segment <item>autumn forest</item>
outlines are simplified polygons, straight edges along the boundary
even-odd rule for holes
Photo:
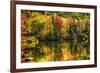
[[[63,61],[80,60],[86,60],[90,59],[90,15],[89,13],[73,12],[55,11],[45,11],[27,10],[21,10],[21,63],[25,63],[40,62],[46,62]]]

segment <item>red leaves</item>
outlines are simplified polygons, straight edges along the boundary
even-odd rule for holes
[[[57,16],[55,18],[55,24],[59,27],[61,27],[64,21],[63,22],[63,17]],[[71,25],[74,23],[74,20],[72,16],[68,16],[66,19],[66,24]]]
[[[63,21],[61,17],[60,16],[56,16],[55,20],[55,24],[59,27],[62,25]]]
[[[25,31],[26,27],[26,17],[27,19],[26,15],[22,15],[21,18],[21,23],[22,31]]]

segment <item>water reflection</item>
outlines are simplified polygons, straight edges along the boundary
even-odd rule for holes
[[[21,62],[23,63],[26,62],[24,63],[29,62],[41,62],[56,61],[62,61],[77,60],[86,60],[90,58],[89,55],[89,47],[84,47],[83,44],[74,40],[74,41],[71,42],[70,40],[70,42],[66,41],[40,41],[37,45],[36,43],[34,47],[34,44],[33,47],[30,47],[22,49],[21,54],[22,54],[21,58],[22,56],[21,60],[22,58]]]

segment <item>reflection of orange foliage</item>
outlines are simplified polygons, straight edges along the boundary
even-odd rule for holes
[[[61,53],[58,57],[59,62],[60,61],[64,61],[64,55],[62,54]]]
[[[49,49],[50,48],[45,46],[43,49],[43,50],[45,54],[45,56],[47,60],[51,60],[53,56],[53,52]]]
[[[52,52],[48,51],[50,52],[47,52],[47,55],[50,59],[52,56]]]
[[[74,54],[73,56],[70,52],[67,56],[67,60],[74,60]]]
[[[68,49],[64,48],[62,50],[63,54],[62,54],[64,59],[62,60],[74,60],[76,58],[74,56]]]
[[[23,49],[21,52],[21,59],[22,57],[21,62],[24,63],[26,59],[25,52]]]
[[[21,52],[21,56],[24,56],[25,53],[23,49]]]

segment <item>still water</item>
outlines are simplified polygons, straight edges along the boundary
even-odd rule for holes
[[[80,42],[74,40],[69,42],[70,41],[67,40],[63,41],[41,41],[36,44],[31,44],[34,46],[32,47],[25,48],[20,51],[22,52],[21,55],[22,53],[21,58],[21,62],[24,63],[38,62],[42,62],[57,61],[63,61],[78,60],[85,60],[90,59],[90,56],[89,47],[87,46],[84,47],[84,44]]]

